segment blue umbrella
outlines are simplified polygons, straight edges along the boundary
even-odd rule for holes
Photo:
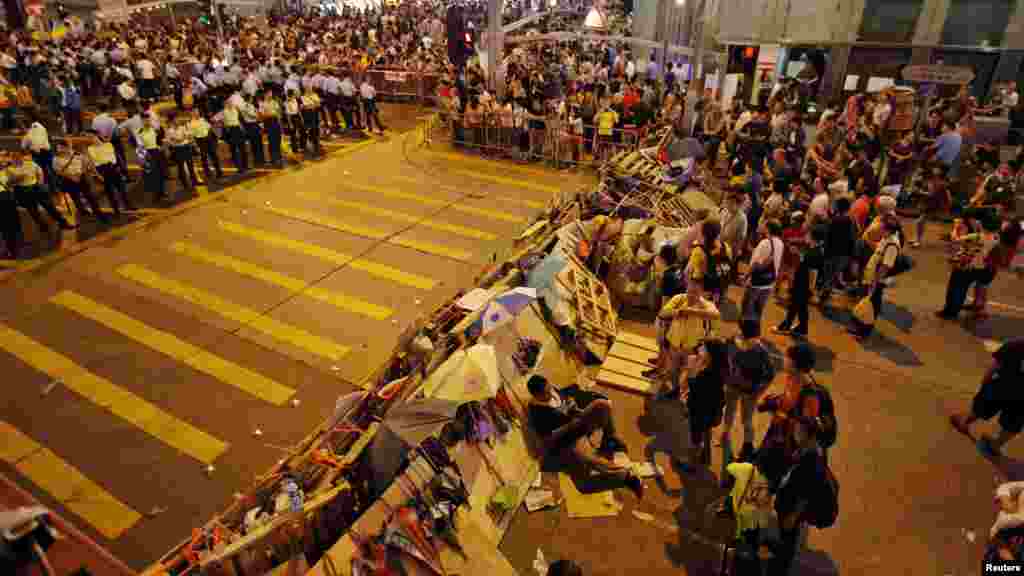
[[[537,298],[537,290],[533,288],[519,287],[500,294],[485,305],[476,322],[471,326],[470,330],[481,335],[485,335],[510,322]]]

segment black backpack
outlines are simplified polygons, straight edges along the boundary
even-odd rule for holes
[[[818,443],[822,448],[827,449],[834,445],[836,441],[838,432],[838,425],[834,410],[834,404],[830,393],[827,388],[817,383],[812,376],[810,385],[804,387],[801,391],[801,402],[797,405],[802,405],[803,398],[807,395],[816,395],[819,405],[819,418],[822,426],[818,433]]]
[[[839,504],[838,500],[839,490],[839,485],[838,481],[827,463],[822,461],[822,479],[814,498],[805,511],[803,518],[807,523],[819,529],[829,528],[834,525],[839,513]]]

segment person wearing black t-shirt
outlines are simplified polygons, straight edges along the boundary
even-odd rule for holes
[[[838,286],[843,289],[842,277],[850,266],[851,259],[854,253],[858,236],[856,224],[849,214],[851,206],[849,198],[842,197],[835,201],[835,213],[828,225],[825,246],[826,257],[822,290],[822,300],[826,301],[833,287]]]
[[[1005,444],[1024,429],[1024,393],[1019,389],[1024,375],[1024,337],[1005,342],[993,355],[993,360],[984,377],[980,388],[973,400],[969,413],[950,415],[950,422],[956,430],[970,437],[970,425],[979,420],[989,420],[998,414],[1000,429],[995,439],[983,434],[978,441],[978,449],[988,456],[998,455]]]
[[[594,469],[602,470],[614,475],[623,477],[623,482],[638,498],[642,498],[643,487],[640,479],[627,469],[616,469],[612,462],[616,453],[625,451],[626,447],[618,437],[612,417],[610,401],[602,395],[573,386],[557,390],[542,376],[535,374],[527,382],[527,387],[532,397],[527,410],[528,421],[531,427],[541,437],[545,449],[570,462],[583,465],[587,472]],[[577,449],[578,441],[599,430],[602,434],[601,443],[597,449],[599,460]]]
[[[776,333],[789,334],[801,338],[806,338],[808,334],[809,312],[809,306],[814,280],[813,276],[823,267],[825,258],[824,250],[826,231],[823,227],[818,226],[811,230],[811,242],[801,250],[800,260],[794,275],[786,316],[782,323],[775,328]],[[797,321],[797,325],[793,327],[793,321]]]

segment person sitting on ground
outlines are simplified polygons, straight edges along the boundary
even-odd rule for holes
[[[625,446],[617,435],[611,411],[611,402],[602,395],[581,389],[576,385],[557,390],[542,376],[535,374],[528,379],[527,387],[532,397],[527,410],[528,420],[533,430],[541,437],[545,450],[571,461],[583,464],[589,470],[600,470],[614,474],[624,474],[623,482],[638,498],[642,498],[643,487],[640,478],[627,469],[616,468],[613,462],[616,453],[625,451]],[[578,441],[599,430],[602,434],[601,442],[596,452],[600,458],[594,458],[578,448]]]

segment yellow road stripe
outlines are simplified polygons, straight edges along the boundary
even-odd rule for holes
[[[333,305],[341,309],[363,315],[378,320],[388,319],[394,313],[391,308],[378,305],[344,294],[309,285],[303,280],[281,274],[217,252],[209,251],[194,244],[182,242],[176,242],[169,247],[172,251],[209,264],[232,271],[244,276],[282,287],[296,293],[302,294]]]
[[[407,272],[382,264],[357,258],[353,256],[312,244],[301,242],[273,233],[244,226],[233,222],[219,221],[218,225],[223,230],[273,246],[287,249],[321,259],[325,261],[345,266],[397,283],[428,291],[435,287],[436,281],[427,277]]]
[[[45,447],[4,421],[0,421],[0,444],[13,444],[30,448],[29,452],[17,458],[8,458],[5,451],[0,450],[0,456],[4,456],[3,460],[41,489],[57,500],[66,508],[90,524],[107,539],[116,539],[142,518],[140,514],[121,502],[93,481]]]
[[[552,186],[516,179],[492,175],[474,171],[452,168],[446,168],[447,173],[464,176],[469,178],[491,182],[507,186],[515,187],[540,192],[549,195],[559,194],[560,190],[557,186]]]
[[[221,358],[184,341],[169,333],[153,328],[122,313],[74,292],[65,290],[51,298],[51,302],[62,306],[180,362],[274,405],[282,405],[294,394],[295,390],[237,364]]]
[[[254,310],[237,305],[211,293],[160,275],[143,267],[131,264],[118,267],[118,273],[122,276],[154,289],[176,297],[254,329],[279,341],[287,343],[316,355],[337,361],[350,352],[350,348],[330,340],[315,335],[297,327],[274,320]]]
[[[307,191],[300,191],[296,195],[303,198],[353,210],[376,216],[394,220],[478,240],[492,241],[497,239],[497,235],[476,229],[437,221],[427,218],[381,208],[367,204],[338,199]]]
[[[228,444],[219,440],[163,411],[156,406],[81,367],[68,358],[5,326],[0,324],[0,347],[26,364],[56,380],[73,392],[130,423],[164,443],[204,463],[210,463],[227,450]]]
[[[506,171],[511,171],[533,176],[548,177],[558,177],[558,173],[518,165],[513,163],[494,160],[490,160],[478,158],[461,154],[431,150],[426,152],[428,155],[454,162],[498,169]]]
[[[539,209],[543,209],[547,207],[546,203],[532,200],[513,197],[505,195],[499,195],[488,193],[486,198],[492,198],[522,205],[530,208]],[[423,186],[422,180],[402,175],[394,174],[388,174],[389,178]],[[430,183],[430,187],[436,187],[444,189],[460,195],[465,194],[465,191],[453,186],[434,183]],[[527,219],[521,219],[524,223]],[[350,186],[352,184],[345,184]]]
[[[504,212],[462,205],[428,196],[413,193],[405,192],[392,188],[346,182],[345,187],[377,194],[387,197],[408,200],[430,206],[447,207],[452,210],[495,220],[521,224],[526,222],[525,218]]]
[[[384,241],[391,244],[427,253],[462,261],[471,261],[472,256],[470,252],[436,244],[398,237],[383,231],[342,222],[316,213],[282,208],[275,206],[268,206],[263,209],[274,214],[307,222],[351,234]]]

